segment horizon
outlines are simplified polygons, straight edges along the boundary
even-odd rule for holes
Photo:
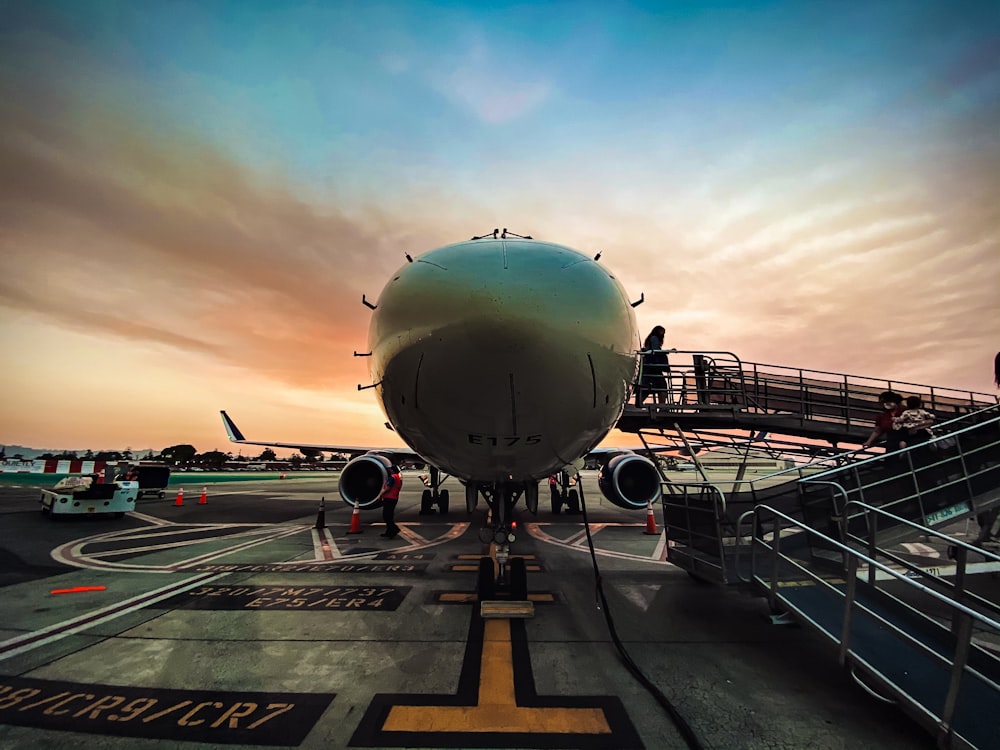
[[[8,365],[0,373],[0,440],[19,445],[194,445],[203,452],[231,447],[217,413],[226,408],[251,440],[402,447],[370,392],[365,362],[368,308],[405,258],[500,227],[595,254],[642,306],[636,309],[641,336],[663,324],[667,349],[728,351],[757,362],[994,394],[993,362],[1000,340],[1000,55],[1000,4],[968,1],[842,6],[785,0],[723,8],[690,4],[522,3],[284,4],[42,0],[10,8],[0,35],[8,64],[0,67],[0,211],[3,215],[0,338]],[[614,430],[601,445],[627,445],[631,438]]]

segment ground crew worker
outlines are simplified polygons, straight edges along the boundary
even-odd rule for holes
[[[395,510],[398,503],[402,482],[401,472],[398,466],[393,465],[389,468],[386,480],[376,499],[381,499],[383,503],[383,518],[387,530],[379,536],[392,539],[401,531],[394,521]]]

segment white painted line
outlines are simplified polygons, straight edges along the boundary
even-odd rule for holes
[[[902,548],[903,547],[911,554],[927,557],[941,557],[940,552],[927,544],[916,542],[901,543]]]
[[[188,578],[139,595],[87,614],[0,642],[0,660],[10,658],[82,631],[93,626],[108,622],[204,584],[224,577],[228,573],[207,573]]]

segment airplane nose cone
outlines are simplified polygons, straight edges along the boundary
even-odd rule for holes
[[[437,446],[449,444],[452,456],[456,445],[478,446],[484,443],[492,466],[524,466],[524,446],[540,450],[557,431],[563,444],[572,431],[571,442],[586,441],[609,428],[607,412],[619,410],[635,368],[634,349],[637,343],[634,315],[620,284],[592,259],[564,246],[528,241],[485,240],[448,246],[428,253],[402,269],[383,290],[370,329],[372,380],[381,385],[382,406],[402,437],[428,459]],[[501,455],[506,442],[511,456]],[[552,464],[551,453],[543,463]]]

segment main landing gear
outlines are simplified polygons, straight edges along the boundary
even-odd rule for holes
[[[447,514],[449,509],[449,490],[440,488],[440,470],[432,466],[429,469],[429,476],[423,482],[429,486],[421,494],[421,507],[418,515],[429,515],[435,513],[434,505],[442,515]]]
[[[557,476],[557,483],[550,482],[551,506],[552,513],[556,515],[560,513],[563,507],[566,507],[567,514],[578,514],[582,512],[580,507],[579,494],[576,489],[570,489],[571,485],[571,480],[568,472],[562,471]]]

